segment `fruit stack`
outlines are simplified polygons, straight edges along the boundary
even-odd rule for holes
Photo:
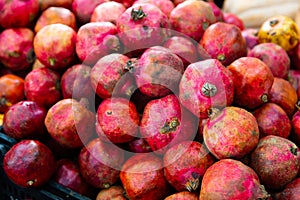
[[[220,5],[212,1],[186,0],[129,0],[119,1],[97,0],[14,0],[8,1],[0,0],[0,107],[3,134],[16,141],[4,155],[2,168],[6,176],[23,191],[44,190],[53,182],[91,199],[169,200],[270,199],[299,199],[300,193],[300,115],[298,99],[300,95],[300,45],[299,28],[293,19],[283,15],[276,15],[267,19],[257,28],[248,28],[237,15],[223,11]]]

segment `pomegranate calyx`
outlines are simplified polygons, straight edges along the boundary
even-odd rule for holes
[[[142,19],[146,17],[147,16],[142,9],[141,5],[138,10],[136,10],[133,8],[131,12],[131,18],[133,21],[137,21]]]
[[[208,82],[204,83],[201,89],[202,94],[207,97],[212,97],[216,95],[217,91],[217,87],[214,85],[210,83],[206,83]]]
[[[166,122],[165,122],[164,126],[160,129],[160,133],[165,134],[175,131],[176,129],[180,124],[177,117],[175,117],[170,120],[172,121]]]

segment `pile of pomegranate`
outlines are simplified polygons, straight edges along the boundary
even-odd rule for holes
[[[3,169],[10,180],[20,187],[41,188],[51,180],[93,199],[108,200],[244,200],[298,200],[300,195],[300,102],[300,31],[293,19],[280,15],[268,19],[258,28],[246,27],[237,15],[223,12],[220,5],[212,1],[190,0],[117,0],[113,1],[105,0],[0,0],[0,112],[3,117],[2,129],[4,133],[18,141],[4,156]]]

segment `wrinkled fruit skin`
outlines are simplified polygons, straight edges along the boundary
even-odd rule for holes
[[[98,108],[97,113],[96,130],[99,137],[104,141],[110,141],[114,143],[124,143],[133,140],[136,135],[137,137],[138,131],[139,119],[139,115],[134,104],[130,101],[124,98],[112,97],[113,98],[108,98],[102,101]]]
[[[123,186],[129,199],[134,200],[141,200],[139,199],[148,200],[160,200],[164,198],[170,194],[169,186],[164,176],[163,167],[163,163],[161,159],[151,154],[136,154],[127,160],[122,167],[120,174],[120,178]]]
[[[0,60],[2,64],[13,71],[17,71],[26,69],[30,68],[30,67],[34,60],[33,43],[34,35],[33,31],[27,28],[11,28],[3,31],[0,35]]]
[[[3,162],[3,167],[4,171],[9,178],[12,181],[19,186],[24,187],[39,187],[45,184],[49,181],[51,177],[54,172],[55,167],[55,163],[53,155],[49,148],[40,142],[36,140],[23,140],[16,144],[5,154]]]
[[[79,101],[82,98],[86,98],[91,101],[92,101],[95,96],[95,95],[90,82],[90,77],[91,67],[81,64],[77,64],[67,69],[63,74],[61,78],[61,88],[62,94],[65,99],[68,98],[73,98]]]
[[[77,33],[76,48],[76,52],[79,58],[84,64],[89,65],[93,65],[102,57],[111,53],[118,52],[121,50],[121,45],[119,39],[117,35],[117,29],[115,25],[110,22],[90,22],[80,27]]]
[[[215,157],[219,159],[230,158],[236,158],[238,159],[243,157],[249,153],[255,148],[258,143],[259,137],[259,130],[257,122],[255,117],[251,113],[244,109],[237,107],[230,106],[223,109],[224,110],[219,111],[206,122],[203,129],[203,135],[204,141],[206,145],[209,150]]]
[[[47,113],[45,120],[45,124],[47,129],[49,133],[58,143],[67,148],[79,148],[83,146],[83,145],[87,143],[94,133],[95,125],[95,118],[94,114],[74,99],[64,99],[59,101],[50,108]]]
[[[297,178],[295,179],[287,185],[281,193],[280,192],[279,199],[282,200],[295,200],[299,199],[300,191],[300,178]]]
[[[91,186],[84,181],[80,174],[78,163],[68,159],[61,159],[57,161],[57,168],[54,174],[54,180],[58,183],[80,194],[89,196],[92,190]]]
[[[277,15],[267,19],[261,26],[258,33],[258,39],[259,43],[263,43],[270,42],[277,44],[282,47],[282,48],[288,52],[289,51],[296,47],[299,42],[299,30],[296,23],[295,24],[294,20],[286,16],[281,15]]]
[[[74,14],[68,9],[61,7],[50,7],[43,11],[37,21],[34,28],[35,33],[36,33],[42,28],[47,25],[51,24],[60,23],[68,26],[75,30],[77,29],[76,20],[76,18]]]
[[[192,141],[185,141],[171,147],[164,155],[163,159],[164,163],[164,173],[167,180],[177,191],[183,191],[187,190],[192,192],[197,190],[199,186],[200,188],[202,178],[206,171],[214,162],[214,158],[205,147],[201,143]]]
[[[275,103],[276,104],[283,108],[289,117],[290,117],[294,114],[296,107],[297,106],[295,106],[298,100],[297,92],[290,82],[284,79],[275,77],[270,91],[270,95],[269,102]]]
[[[289,118],[285,111],[279,106],[277,104],[271,103],[266,103],[254,111],[253,114],[255,117],[257,121],[259,128],[260,138],[264,137],[268,135],[276,135],[284,138],[288,138],[290,134],[291,130],[291,123]]]
[[[105,143],[98,138],[93,140],[86,146],[82,148],[78,158],[80,168],[80,172],[83,177],[88,183],[97,188],[108,188],[112,185],[119,179],[120,169],[124,161],[124,152],[120,150],[115,146],[111,144]],[[110,155],[109,157],[106,155]]]
[[[170,34],[170,30],[171,26],[168,18],[159,8],[152,4],[148,3],[134,5],[128,8],[117,20],[116,22],[118,33],[118,37],[119,35],[121,41],[124,45],[127,52],[143,49],[153,46],[157,45],[161,45],[167,38]],[[132,19],[132,10],[138,12],[140,7],[146,16],[140,19],[135,19],[137,20]]]
[[[152,150],[156,153],[161,154],[165,153],[167,149],[176,144],[182,141],[188,140],[192,140],[196,134],[197,130],[197,118],[188,111],[184,110],[181,106],[177,98],[174,94],[158,99],[152,100],[146,105],[140,124],[140,133],[143,138],[147,141]]]
[[[125,198],[124,193],[124,189],[120,186],[111,186],[110,188],[106,189],[102,189],[98,194],[96,198],[96,200],[127,200],[127,198]]]
[[[272,72],[274,77],[278,77],[280,78],[287,79],[288,78],[288,74],[290,67],[290,59],[286,51],[280,46],[276,44],[272,43],[263,43],[257,45],[252,49],[248,52],[248,56],[251,57],[255,57],[261,60],[270,68]]]
[[[109,1],[107,0],[73,0],[72,5],[72,11],[76,16],[77,19],[80,24],[85,24],[89,22],[92,14],[95,8],[100,4]]]
[[[200,59],[201,59],[198,54],[197,49],[195,43],[193,43],[193,41],[185,37],[179,36],[174,36],[166,40],[166,41],[163,46],[166,48],[170,49],[171,51],[180,57],[185,67],[185,68],[190,64],[195,62]]]
[[[231,159],[223,159],[210,166],[204,175],[202,182],[199,199],[204,200],[220,200],[243,199],[263,199],[269,197],[264,188],[260,183],[259,179],[256,173],[251,168],[239,161]]]
[[[235,93],[234,102],[236,105],[250,109],[256,108],[269,100],[270,95],[269,94],[274,81],[274,77],[269,67],[262,61],[257,58],[251,57],[243,57],[236,60],[227,67],[231,72],[234,78],[234,83]]]
[[[228,69],[223,66],[218,60],[214,59],[206,59],[208,60],[201,61],[194,63],[190,64],[185,71],[180,82],[179,87],[179,96],[181,104],[184,106],[195,115],[201,118],[207,118],[209,109],[213,107],[218,108],[222,108],[229,105],[233,102],[234,94],[234,88],[233,77]]]
[[[133,66],[134,74],[137,86],[142,93],[150,97],[163,97],[171,93],[171,92],[175,93],[178,89],[178,83],[179,83],[184,70],[184,66],[182,60],[175,54],[170,50],[160,46],[153,46],[145,51],[137,62],[136,67]]]
[[[8,110],[4,115],[3,122],[3,130],[7,135],[16,139],[31,138],[40,138],[46,135],[47,131],[44,122],[47,112],[45,108],[37,104],[36,102],[32,101],[24,100],[26,101],[21,101],[11,106]]]
[[[0,4],[0,24],[3,28],[22,27],[26,27],[30,25],[38,14],[39,10],[39,0],[29,0],[25,1],[21,0],[13,0],[9,1],[1,1]]]
[[[182,191],[182,192],[175,193],[165,198],[164,200],[199,200],[198,197],[198,195],[194,193],[186,191]]]
[[[287,139],[277,136],[270,135],[260,139],[260,140],[255,150],[251,154],[251,161],[250,165],[256,172],[260,178],[261,182],[268,188],[273,189],[283,189],[285,185],[292,181],[297,175],[300,167],[300,153],[298,147],[294,143]]]
[[[107,55],[99,59],[93,67],[92,67],[90,75],[90,79],[92,87],[98,96],[104,99],[106,98],[110,98],[113,94],[119,95],[115,93],[114,93],[117,85],[118,85],[121,80],[125,78],[125,73],[127,72],[126,68],[128,60],[130,59],[126,56],[118,53],[114,53]]]
[[[57,70],[61,70],[67,68],[70,63],[74,60],[75,54],[76,32],[70,27],[66,25],[62,24],[51,24],[43,27],[35,36],[33,46],[34,44],[34,51],[36,55],[37,59],[47,67],[51,69]]]
[[[24,90],[27,101],[28,100],[34,101],[43,106],[47,108],[51,107],[54,104],[61,98],[60,79],[60,75],[56,72],[50,69],[46,68],[39,68],[29,72],[25,78],[24,83]]]
[[[247,46],[240,29],[234,25],[221,22],[217,22],[208,27],[205,31],[200,41],[200,45],[205,49],[212,58],[217,59],[225,66],[230,64],[238,58],[243,57],[247,55]]]
[[[181,33],[182,33],[198,42],[201,38],[205,30],[212,24],[216,22],[216,18],[210,5],[206,2],[202,1],[193,0],[191,1],[185,1],[182,3],[178,5],[171,11],[170,16],[170,21],[172,25],[173,29]]]
[[[7,74],[0,77],[0,113],[3,113],[8,110],[9,107],[18,102],[25,99],[24,88],[24,79],[18,76],[11,74]]]
[[[114,24],[116,24],[116,21],[121,14],[126,10],[126,7],[121,3],[120,3],[113,1],[108,1],[110,2],[105,2],[101,4],[100,4],[94,9],[90,22],[98,22],[103,21],[110,22]]]

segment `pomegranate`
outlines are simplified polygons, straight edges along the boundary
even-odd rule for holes
[[[222,64],[226,66],[230,64],[238,58],[243,57],[247,55],[247,46],[240,29],[237,26],[223,22],[216,22],[207,28],[204,33],[200,41],[200,43],[212,58],[219,60]]]
[[[280,192],[279,196],[279,200],[297,200],[299,198],[300,192],[300,178],[296,178],[287,185],[282,192]]]
[[[185,68],[190,64],[195,62],[200,59],[198,55],[197,49],[195,43],[191,40],[185,37],[181,36],[174,36],[165,41],[167,42],[165,42],[163,45],[165,47],[169,49],[174,53],[180,57],[185,67]]]
[[[255,117],[257,121],[259,129],[260,137],[260,138],[264,137],[268,135],[275,135],[287,138],[289,137],[291,130],[291,123],[289,118],[286,113],[281,107],[276,104],[272,103],[266,103],[254,111],[253,114]]]
[[[74,99],[63,99],[54,104],[48,111],[45,120],[45,124],[48,131],[52,138],[54,138],[58,143],[67,148],[79,148],[88,142],[93,137],[95,126],[95,118],[94,114]]]
[[[24,90],[27,101],[28,100],[34,101],[43,106],[47,108],[48,108],[57,102],[61,98],[60,79],[60,75],[56,72],[50,69],[46,68],[40,68],[33,70],[26,75],[24,82]]]
[[[291,119],[292,130],[291,135],[293,139],[294,142],[298,145],[300,145],[300,112],[299,110],[297,111],[293,115]]]
[[[124,152],[115,146],[114,145],[103,142],[98,138],[89,142],[86,146],[82,148],[78,157],[79,166],[80,168],[80,172],[84,179],[86,181],[94,187],[103,189],[108,188],[117,182],[120,173],[120,169],[124,161]]]
[[[177,5],[171,12],[169,17],[172,25],[173,29],[193,39],[198,42],[201,39],[204,32],[210,25],[216,22],[216,18],[214,14],[213,10],[209,4],[207,2],[195,0],[191,0],[189,1],[185,1]]]
[[[147,153],[152,151],[151,148],[147,142],[144,138],[136,138],[132,140],[127,143],[125,148],[129,151],[135,153]]]
[[[220,111],[213,108],[209,119],[204,126],[203,131],[203,135],[204,141],[206,145],[209,150],[215,157],[219,159],[230,158],[234,158],[238,159],[243,157],[249,153],[254,150],[258,143],[259,139],[259,130],[257,122],[255,117],[251,113],[244,109],[237,107],[229,106]]]
[[[270,91],[270,95],[269,102],[275,103],[276,104],[283,108],[289,117],[291,117],[294,113],[296,108],[296,104],[298,100],[297,92],[291,84],[290,82],[284,79],[275,77],[274,80],[274,82],[272,86]]]
[[[98,5],[94,10],[91,16],[91,18],[90,22],[110,22],[114,24],[116,24],[116,21],[121,14],[126,10],[126,7],[121,3],[120,3],[113,1],[108,1],[110,2],[105,2]]]
[[[221,8],[217,6],[215,2],[213,1],[207,1],[208,3],[211,7],[215,16],[216,20],[216,22],[223,22],[224,20],[224,14]]]
[[[159,8],[152,4],[148,3],[144,3],[142,4],[134,5],[131,7],[127,8],[125,12],[117,19],[116,23],[117,25],[118,35],[121,41],[125,46],[126,52],[130,52],[134,50],[138,50],[145,49],[157,45],[161,45],[170,35],[170,30],[171,26],[168,18]]]
[[[227,67],[232,72],[233,76],[235,92],[234,100],[234,104],[248,109],[252,109],[256,108],[270,100],[270,92],[274,81],[274,77],[269,67],[262,61],[257,58],[251,57],[243,57],[236,60]]]
[[[236,14],[232,13],[223,13],[224,18],[224,22],[226,23],[236,25],[242,32],[245,28],[244,23]]]
[[[138,154],[134,155],[127,160],[122,167],[120,174],[120,177],[122,184],[129,199],[134,200],[141,200],[139,199],[148,200],[160,200],[166,197],[170,194],[170,187],[167,182],[164,176],[163,167],[163,161],[159,158],[150,153],[146,154]]]
[[[29,28],[8,28],[10,29],[5,29],[0,35],[0,60],[4,66],[5,66],[13,71],[17,71],[21,70],[28,69],[30,68],[34,60],[33,44],[34,34]]]
[[[76,20],[76,18],[74,14],[68,9],[61,7],[50,7],[48,8],[42,12],[37,21],[35,24],[34,31],[37,32],[42,28],[47,25],[58,23],[60,23],[68,26],[74,29],[75,30],[77,29]]]
[[[31,25],[34,21],[39,12],[39,0],[25,0],[27,1],[20,0],[2,1],[4,0],[0,1],[0,26],[6,29],[8,28],[17,27],[27,27]]]
[[[70,27],[66,25],[62,24],[50,24],[45,26],[40,30],[36,34],[34,40],[34,51],[38,59],[47,67],[51,69],[58,70],[62,70],[68,67],[69,64],[74,60],[75,54],[76,32]]]
[[[111,53],[118,52],[121,50],[120,42],[118,36],[116,35],[117,31],[116,26],[110,22],[90,22],[80,27],[77,33],[76,52],[79,58],[84,64],[89,65],[93,65],[102,57],[106,55]]]
[[[40,10],[43,11],[48,8],[51,7],[61,7],[66,8],[70,10],[71,10],[72,6],[72,4],[73,0],[44,0],[39,2],[40,4]]]
[[[251,154],[251,161],[250,166],[255,170],[259,177],[261,181],[267,188],[274,189],[282,189],[296,177],[298,173],[300,166],[300,155],[298,147],[292,142],[288,139],[272,135],[270,135],[260,139],[258,144],[255,150]]]
[[[72,3],[72,11],[76,16],[78,23],[82,25],[88,23],[95,8],[100,4],[109,1],[107,0],[73,0]]]
[[[257,33],[258,35],[258,29],[254,28],[244,28],[246,29],[242,30],[242,35],[246,42],[246,44],[248,48],[248,50],[252,49],[254,47],[258,44],[258,38]]]
[[[127,199],[124,194],[125,191],[124,190],[121,186],[111,186],[111,187],[106,189],[102,189],[97,195],[96,200],[127,200]]]
[[[128,100],[124,98],[116,97],[111,97],[113,98],[108,98],[102,101],[99,106],[97,112],[96,131],[100,138],[104,141],[110,141],[114,143],[123,143],[128,142],[134,139],[138,132],[139,116],[137,112],[134,104]]]
[[[182,192],[175,193],[165,198],[164,200],[199,200],[198,195],[194,193],[186,191],[182,191]]]
[[[228,69],[223,66],[218,60],[214,59],[206,59],[208,60],[201,61],[194,63],[190,64],[185,71],[180,82],[179,87],[179,99],[183,106],[184,106],[195,115],[201,118],[207,118],[209,109],[213,107],[218,108],[222,108],[229,105],[233,102],[234,94],[234,88],[233,77]]]
[[[12,181],[19,186],[24,187],[39,187],[46,184],[50,179],[54,172],[55,168],[55,163],[53,155],[50,149],[42,143],[36,140],[22,140],[11,147],[11,149],[5,154],[3,162],[3,167],[4,171],[8,177]]]
[[[197,118],[188,111],[182,108],[177,98],[173,93],[162,98],[153,100],[148,103],[145,108],[142,117],[140,124],[140,133],[143,138],[147,141],[151,148],[156,153],[161,154],[165,153],[167,149],[176,144],[182,141],[188,140],[192,140],[196,134],[197,130]]]
[[[200,193],[199,199],[204,200],[208,200],[212,199],[216,200],[247,199],[268,199],[270,196],[265,190],[263,185],[260,184],[260,181],[255,171],[246,165],[239,161],[231,159],[222,159],[209,167],[203,177]]]
[[[132,4],[135,5],[136,5],[140,3],[149,3],[154,5],[158,7],[165,15],[169,17],[169,16],[171,12],[174,8],[175,7],[172,1],[170,0],[137,0]]]
[[[53,179],[58,183],[78,193],[86,196],[90,196],[93,192],[94,187],[93,189],[87,182],[85,182],[80,173],[79,167],[78,163],[75,162],[69,159],[61,159],[57,161],[57,168],[53,176],[54,176]]]
[[[0,113],[3,113],[7,111],[9,107],[18,102],[25,99],[24,88],[24,79],[20,77],[13,74],[6,74],[0,77]]]
[[[263,43],[257,45],[248,52],[248,56],[251,57],[255,57],[261,60],[270,68],[272,72],[274,77],[282,78],[287,80],[290,67],[290,60],[289,56],[285,50],[280,46],[276,44],[272,43]]]
[[[112,97],[113,93],[117,95],[118,91],[116,91],[116,86],[120,84],[119,81],[121,81],[126,78],[125,77],[126,72],[128,71],[127,68],[128,67],[127,62],[130,62],[128,57],[124,55],[117,53],[114,53],[107,55],[99,59],[95,65],[93,67],[90,73],[90,78],[92,87],[98,96],[104,99],[107,98]]]
[[[215,159],[203,145],[198,142],[192,141],[185,141],[180,143],[169,148],[165,154],[163,158],[164,164],[164,173],[167,180],[177,191],[182,191],[187,190],[191,192],[193,191],[197,191],[201,184],[202,178],[208,168],[214,163]]]
[[[17,103],[11,106],[4,115],[3,122],[3,130],[7,135],[16,139],[34,139],[32,138],[40,139],[47,134],[47,131],[44,122],[47,112],[47,110],[33,101],[24,100]]]

